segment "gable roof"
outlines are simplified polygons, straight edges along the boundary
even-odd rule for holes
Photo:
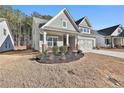
[[[34,22],[36,27],[39,28],[40,28],[48,22],[48,20],[43,19],[35,17],[33,17],[33,22]]]
[[[124,30],[117,36],[124,37]]]
[[[99,35],[100,34],[104,36],[108,36],[112,34],[120,25],[121,24],[110,27],[102,29],[97,31]]]
[[[14,42],[11,31],[10,30],[10,29],[7,19],[3,18],[0,18],[0,22],[4,22],[5,21],[6,26],[7,24],[8,34],[6,37],[6,38],[2,38],[1,36],[0,47],[1,47],[3,43],[6,39],[9,35],[13,45],[14,45]]]
[[[46,26],[47,26],[53,21],[60,15],[63,13],[65,14],[73,26],[76,30],[77,31],[79,32],[79,30],[73,18],[70,14],[68,10],[65,8],[63,9],[55,16],[44,25],[41,27],[42,29]]]
[[[82,19],[83,21],[85,17],[83,17],[81,18],[75,22],[78,26],[82,21]]]
[[[89,26],[92,27],[87,17],[85,16],[81,18],[75,22],[77,25],[81,25],[79,24],[81,23],[85,20],[86,20]]]

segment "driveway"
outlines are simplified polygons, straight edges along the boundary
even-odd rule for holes
[[[107,50],[91,50],[90,52],[98,54],[103,54],[104,55],[116,57],[120,58],[124,58],[124,52],[111,51]]]

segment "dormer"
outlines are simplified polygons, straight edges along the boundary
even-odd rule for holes
[[[90,34],[92,29],[92,27],[89,22],[87,18],[88,17],[84,17],[76,21],[76,23],[81,33]]]

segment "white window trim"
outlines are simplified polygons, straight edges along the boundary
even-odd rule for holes
[[[68,27],[67,22],[66,20],[62,20],[62,27],[67,29],[67,25]],[[63,22],[67,23],[66,24],[66,27],[63,26]]]
[[[120,28],[118,28],[118,33],[119,35],[122,31],[122,29]]]
[[[52,38],[52,39],[51,43],[52,41],[52,46],[48,46],[49,47],[54,47],[53,42],[53,38],[56,38],[57,38],[57,42],[58,42],[58,36],[47,36],[47,39],[50,38]],[[51,42],[47,40],[47,45],[48,45],[48,42]]]
[[[91,34],[90,33],[91,29],[89,28],[84,27],[80,27],[81,31],[81,33]],[[87,30],[88,28],[88,32],[86,31],[85,33],[84,30],[83,31],[81,30],[86,28]]]

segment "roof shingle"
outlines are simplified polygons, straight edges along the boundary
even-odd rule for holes
[[[82,19],[83,21],[85,17],[83,17],[81,18],[75,22],[78,26],[82,21]]]
[[[97,31],[99,35],[100,34],[106,36],[108,36],[112,34],[120,25],[116,25],[114,26],[102,29]]]

